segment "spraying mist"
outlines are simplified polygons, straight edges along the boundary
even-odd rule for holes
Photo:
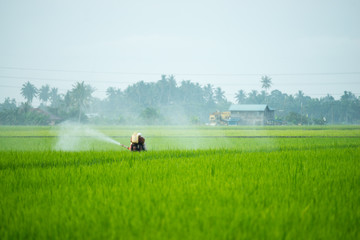
[[[122,145],[120,143],[113,139],[94,129],[89,126],[81,125],[77,123],[67,121],[59,125],[58,135],[58,139],[54,148],[55,150],[66,151],[74,151],[91,150],[93,145],[95,141],[105,142],[117,145]]]

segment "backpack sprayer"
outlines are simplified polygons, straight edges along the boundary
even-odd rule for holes
[[[145,139],[141,136],[141,133],[134,133],[131,137],[131,143],[130,147],[127,146],[118,142],[115,142],[119,145],[124,148],[125,148],[130,151],[135,151],[139,152],[142,151],[146,151],[145,143]]]
[[[136,133],[135,131],[131,137],[131,143],[130,147],[128,147],[124,145],[121,144],[122,147],[126,147],[128,150],[133,151],[139,152],[144,151],[146,151],[145,140],[146,139],[141,136],[141,133]]]
[[[129,150],[131,149],[127,146],[120,143],[119,144],[119,145],[127,149],[128,150]]]

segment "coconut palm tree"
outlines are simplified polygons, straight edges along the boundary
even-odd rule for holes
[[[226,101],[225,96],[225,92],[219,87],[218,86],[215,90],[215,99],[217,103],[217,104],[221,104],[225,102]]]
[[[271,88],[272,83],[271,79],[272,80],[271,78],[265,75],[266,76],[262,76],[261,78],[262,88],[264,88],[267,93],[267,91],[270,87]]]
[[[170,75],[167,79],[168,83],[168,104],[171,104],[174,99],[176,99],[177,95],[176,92],[177,88],[177,84],[175,78],[175,76],[174,75]]]
[[[246,93],[244,92],[246,91],[240,90],[236,93],[235,97],[238,104],[240,104],[245,103],[246,97]]]
[[[81,119],[81,114],[86,107],[90,104],[91,96],[94,90],[90,85],[85,85],[85,83],[83,82],[77,82],[74,86],[73,84],[73,88],[71,92],[71,96],[73,101],[74,106],[76,107],[79,113],[78,118],[79,123]]]
[[[203,87],[203,92],[206,104],[207,103],[213,103],[214,101],[214,97],[213,86],[210,84],[208,84]]]
[[[113,99],[115,97],[116,93],[116,89],[113,87],[108,87],[106,91],[106,94],[109,100]]]
[[[252,90],[249,94],[248,92],[248,102],[251,104],[258,104],[258,92],[256,90]]]
[[[38,91],[36,87],[28,81],[22,85],[21,94],[27,101],[28,104],[30,105],[33,99],[37,95]]]
[[[156,84],[159,90],[159,99],[161,104],[167,104],[169,99],[168,96],[169,89],[168,88],[168,84],[167,80],[166,75],[161,75],[161,80],[157,81],[157,83]]]
[[[39,97],[40,100],[45,104],[46,104],[50,97],[50,88],[48,84],[47,84],[45,85],[44,85],[40,88],[38,97]]]
[[[301,102],[304,98],[305,96],[303,91],[301,90],[299,90],[298,93],[295,94],[296,100],[300,101]]]
[[[55,107],[53,108],[59,107],[60,102],[60,98],[61,99],[59,94],[58,93],[58,88],[52,88],[49,94],[49,98],[51,103],[51,107]]]

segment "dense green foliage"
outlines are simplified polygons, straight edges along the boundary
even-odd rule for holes
[[[210,84],[202,86],[187,79],[177,83],[173,75],[168,76],[164,75],[156,82],[148,82],[140,81],[127,87],[123,90],[111,87],[106,90],[106,99],[98,99],[91,97],[94,90],[90,85],[77,82],[65,95],[58,94],[57,88],[50,89],[49,84],[41,87],[38,96],[42,102],[41,109],[57,116],[64,120],[74,120],[96,124],[143,124],[149,125],[164,124],[168,125],[201,124],[208,122],[209,114],[216,111],[227,111],[231,103],[225,96],[225,92],[219,87],[215,88]],[[248,93],[242,90],[238,91],[235,97],[237,104],[267,104],[276,111],[276,123],[281,124],[323,125],[328,124],[360,124],[360,99],[350,92],[346,90],[339,100],[335,100],[333,96],[329,95],[321,98],[312,98],[306,95],[301,91],[294,95],[283,93],[278,90],[268,91],[272,85],[271,78],[267,76],[263,76],[260,82],[264,90],[260,92],[253,90]],[[16,121],[9,120],[8,114],[16,115],[16,102],[7,98],[0,106],[0,124],[17,125]],[[28,81],[24,86],[22,93],[30,103],[39,91]],[[25,125],[34,124],[31,119],[24,118],[21,123]],[[86,116],[86,112],[92,115]]]
[[[48,125],[49,123],[49,116],[38,112],[38,109],[34,109],[27,103],[25,103],[18,107],[14,106],[4,109],[0,110],[0,124],[7,125]]]
[[[38,239],[233,239],[359,239],[360,212],[359,208],[360,196],[360,147],[359,128],[352,126],[331,127],[295,128],[268,127],[264,128],[208,128],[180,128],[138,127],[144,134],[151,152],[134,153],[92,137],[80,138],[83,145],[82,152],[53,151],[59,129],[46,127],[0,127],[0,235],[1,239],[27,238]],[[132,129],[128,127],[100,127],[99,131],[114,136],[125,144]],[[249,136],[253,138],[226,138],[225,136]],[[274,138],[277,136],[298,136],[295,138]],[[266,136],[271,138],[259,138],[255,136]]]

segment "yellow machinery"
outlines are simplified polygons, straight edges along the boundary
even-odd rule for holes
[[[210,113],[209,119],[210,125],[228,125],[228,121],[230,117],[230,112],[220,112],[218,111],[211,114]]]

